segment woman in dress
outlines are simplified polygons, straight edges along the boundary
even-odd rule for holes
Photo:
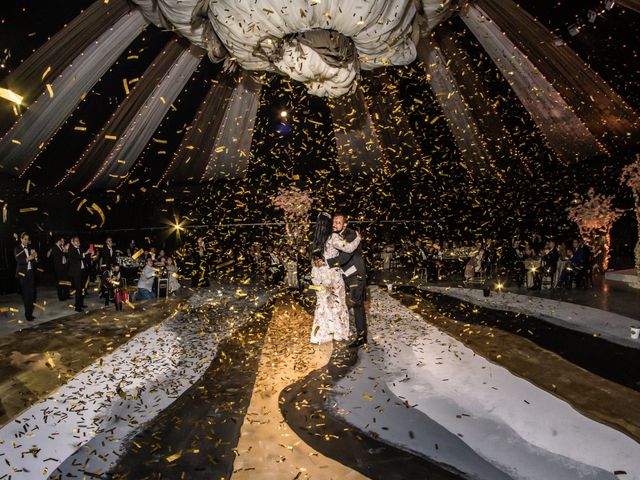
[[[178,276],[178,270],[177,266],[174,261],[173,257],[169,256],[166,259],[166,267],[168,278],[168,294],[175,294],[180,288],[180,284]]]
[[[192,277],[192,287],[210,287],[209,278],[210,274],[209,269],[209,256],[205,246],[205,241],[204,237],[198,237],[197,240],[196,247],[192,255],[192,262],[193,266]]]
[[[340,268],[331,268],[326,264],[322,266],[313,266],[311,276],[313,284],[317,294],[317,300],[310,341],[314,344],[318,344],[336,340],[347,340],[349,336],[349,316],[346,301],[345,285]],[[361,240],[360,234],[351,242],[346,241],[333,231],[332,218],[328,213],[322,213],[318,216],[311,254],[312,262],[317,259],[327,260],[338,255],[340,251],[351,253],[356,250]]]

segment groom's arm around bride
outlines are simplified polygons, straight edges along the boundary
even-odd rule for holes
[[[343,271],[343,275],[344,279],[354,312],[355,322],[357,333],[357,338],[352,346],[359,346],[367,342],[367,327],[364,302],[366,283],[366,270],[364,260],[362,256],[362,241],[359,246],[351,253],[340,251],[338,256],[330,258],[326,260],[329,267],[341,267]],[[347,242],[351,242],[356,238],[357,234],[353,229],[346,227],[340,233],[341,237]]]

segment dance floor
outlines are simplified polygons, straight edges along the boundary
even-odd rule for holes
[[[312,345],[308,342],[313,314],[313,292],[284,291],[259,285],[216,283],[212,288],[182,293],[179,297],[148,302],[122,312],[96,308],[87,313],[46,313],[38,324],[18,324],[8,317],[0,338],[0,479],[92,478],[129,479],[206,479],[217,478],[278,479],[541,479],[640,479],[640,342],[629,339],[629,327],[640,325],[637,318],[579,303],[510,292],[483,297],[481,290],[414,284],[369,287],[367,306],[370,336],[368,348],[351,350],[343,343]]]

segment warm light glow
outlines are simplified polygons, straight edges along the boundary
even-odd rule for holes
[[[288,116],[288,112],[284,110],[280,113],[280,115],[282,118],[286,118]]]
[[[8,89],[0,87],[0,97],[12,102],[18,105],[20,105],[23,99],[23,97],[12,91]]]
[[[496,283],[496,286],[495,286],[497,290],[501,290],[505,287],[504,286],[501,282]]]

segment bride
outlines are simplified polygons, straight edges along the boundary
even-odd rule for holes
[[[339,267],[331,268],[326,264],[312,267],[312,282],[317,293],[317,299],[310,343],[317,344],[328,342],[332,340],[347,340],[349,336],[349,317],[346,302],[345,284],[342,277],[342,271]],[[340,251],[351,253],[356,250],[361,240],[359,232],[353,242],[348,242],[333,232],[332,217],[328,214],[323,212],[318,216],[312,248],[311,257],[312,262],[317,259],[325,260],[337,256]]]

